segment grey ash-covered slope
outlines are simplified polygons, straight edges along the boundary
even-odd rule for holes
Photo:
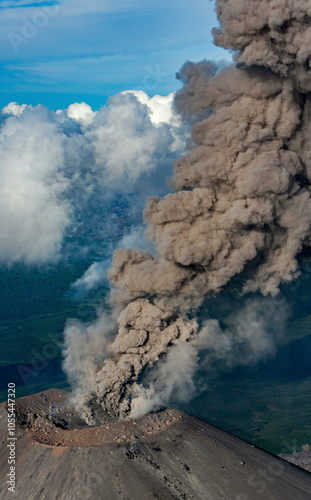
[[[275,499],[310,499],[311,485],[311,474],[288,463],[202,421],[176,410],[168,409],[144,417],[136,421],[111,422],[95,427],[84,427],[69,406],[67,393],[53,389],[36,395],[17,400],[17,417],[19,424],[17,431],[17,494],[11,494],[6,490],[7,458],[8,452],[6,446],[7,413],[4,403],[0,409],[1,451],[0,498],[5,500],[9,498],[33,500],[85,500],[89,499],[126,500],[172,499],[176,500]]]

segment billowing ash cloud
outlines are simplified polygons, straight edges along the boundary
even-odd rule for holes
[[[141,218],[134,213],[145,203],[147,195],[154,189],[159,193],[167,192],[164,172],[170,172],[171,158],[177,158],[184,146],[183,138],[184,132],[172,108],[172,95],[165,97],[157,96],[150,98],[141,91],[137,97],[135,92],[128,92],[113,97],[106,106],[95,112],[85,103],[73,103],[68,109],[52,112],[41,106],[34,107],[10,102],[0,113],[0,263],[9,265],[19,262],[34,265],[52,262],[64,255],[64,244],[68,236],[87,235],[95,231],[104,239],[119,232],[112,214],[114,205],[123,196],[123,209],[133,221]],[[128,220],[123,220],[120,224],[126,225]],[[122,230],[115,238],[122,237]]]
[[[237,2],[228,0],[217,0],[217,11],[222,28],[214,30],[215,43],[219,46],[237,51],[236,61],[249,67],[255,65],[268,68],[283,77],[291,79],[297,91],[306,92],[311,91],[310,70],[310,54],[311,28],[310,24],[311,8],[309,1],[299,0],[238,0]]]
[[[162,198],[150,197],[145,210],[145,219],[148,225],[147,234],[156,245],[157,255],[152,255],[145,251],[132,249],[120,249],[115,252],[109,277],[115,288],[112,298],[119,327],[117,336],[111,346],[111,354],[97,370],[95,380],[89,391],[108,413],[123,416],[131,412],[139,413],[139,382],[142,371],[157,362],[164,353],[171,352],[172,346],[190,343],[195,347],[200,329],[193,315],[205,298],[218,292],[238,273],[244,283],[244,292],[259,291],[264,295],[277,295],[280,283],[292,281],[298,274],[297,256],[310,242],[311,207],[310,192],[311,167],[310,116],[311,102],[310,58],[311,10],[308,2],[246,0],[242,1],[218,0],[217,6],[221,27],[214,32],[216,44],[236,50],[237,66],[220,70],[206,60],[199,64],[185,63],[179,75],[185,86],[176,96],[176,106],[185,117],[200,119],[192,127],[192,143],[187,154],[176,162],[174,178],[171,183],[175,191]],[[149,391],[150,398],[155,397],[156,382],[151,379]],[[218,337],[211,333],[214,344]]]
[[[111,258],[105,260],[94,262],[78,280],[72,284],[71,288],[72,294],[72,298],[75,300],[80,300],[85,298],[88,294],[90,292],[99,288],[104,284],[110,285],[107,279],[107,272],[112,265]],[[150,253],[155,253],[155,248],[151,241],[147,239],[144,233],[145,231],[145,226],[141,225],[135,225],[130,232],[125,234],[125,235],[120,241],[117,246],[120,248],[124,247],[129,248],[137,248],[137,247]],[[111,249],[111,255],[113,252]]]

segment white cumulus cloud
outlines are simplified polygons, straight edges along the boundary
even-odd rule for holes
[[[70,206],[64,197],[67,187],[67,181],[62,172],[61,168],[64,162],[64,156],[62,136],[58,131],[55,123],[51,122],[46,111],[39,108],[22,113],[20,117],[12,116],[6,120],[0,131],[0,231],[2,236],[0,243],[0,262],[12,263],[20,261],[28,263],[36,262],[40,263],[57,258],[61,246],[64,230],[70,225]]]
[[[13,102],[2,109],[0,124],[0,262],[7,264],[22,262],[28,264],[37,264],[54,261],[59,258],[66,234],[75,228],[84,224],[93,225],[93,229],[104,233],[107,226],[113,226],[110,215],[109,200],[114,199],[121,206],[125,204],[124,197],[131,193],[131,201],[127,200],[128,212],[133,218],[141,209],[148,195],[166,190],[165,181],[171,174],[174,161],[177,157],[175,145],[179,130],[170,113],[172,96],[150,98],[145,94],[138,97],[132,93],[123,93],[115,96],[97,112],[86,103],[72,103],[68,109],[52,112],[41,106],[34,107]],[[163,118],[159,122],[160,106]]]

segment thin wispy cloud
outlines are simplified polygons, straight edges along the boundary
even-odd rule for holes
[[[62,7],[63,13],[74,15],[79,15],[83,13],[101,13],[106,12],[106,13],[127,11],[142,4],[142,0],[132,0],[128,1],[122,0],[112,2],[111,0],[91,0],[87,2],[76,0],[21,0],[5,0],[0,4],[0,9],[13,9],[38,8],[48,6],[58,5]]]
[[[5,0],[0,4],[0,9],[7,9],[24,8],[39,7],[49,5],[53,5],[59,2],[55,1],[47,1],[37,0],[39,1],[33,0],[32,1],[26,0]]]
[[[37,1],[33,0],[5,0],[1,5],[0,28],[0,70],[2,76],[0,83],[0,106],[4,107],[8,102],[18,100],[35,104],[40,102],[56,109],[60,106],[69,106],[78,96],[98,95],[91,104],[97,108],[105,102],[107,96],[132,88],[146,91],[150,94],[168,94],[176,89],[175,73],[186,59],[199,60],[206,56],[214,59],[229,58],[224,52],[211,44],[210,30],[217,24],[213,3],[195,0],[190,4],[186,0],[151,3],[140,0],[90,0]],[[164,78],[151,76],[158,72],[168,75]],[[63,97],[60,105],[60,93]]]

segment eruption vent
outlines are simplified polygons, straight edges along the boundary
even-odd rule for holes
[[[310,194],[311,164],[311,83],[310,72],[311,50],[311,1],[287,0],[218,0],[217,6],[220,28],[214,30],[215,44],[235,51],[236,65],[220,71],[210,62],[186,63],[177,77],[184,82],[183,89],[176,94],[175,105],[184,117],[195,122],[192,129],[193,143],[188,153],[176,163],[172,185],[175,192],[162,198],[150,198],[145,211],[148,237],[156,243],[157,255],[153,256],[143,251],[122,249],[115,252],[109,277],[116,290],[113,295],[118,326],[116,339],[105,344],[105,360],[102,366],[94,364],[89,381],[89,392],[77,392],[84,402],[93,398],[110,414],[123,417],[131,412],[135,415],[144,393],[145,401],[153,391],[152,387],[144,390],[137,382],[145,367],[150,366],[177,344],[186,343],[199,349],[202,333],[195,319],[189,319],[207,296],[219,292],[235,275],[243,273],[244,292],[260,291],[264,295],[277,295],[280,283],[293,280],[298,274],[297,255],[310,244],[311,205]],[[70,376],[75,344],[67,342],[67,359],[65,366]],[[71,376],[78,388],[80,381]],[[208,337],[209,331],[206,326],[204,335]]]

